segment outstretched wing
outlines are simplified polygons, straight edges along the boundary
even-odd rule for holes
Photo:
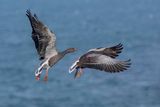
[[[31,14],[30,10],[25,11],[27,12],[26,14],[29,19],[32,29],[32,38],[35,44],[35,46],[40,58],[40,60],[50,57],[52,55],[57,54],[57,51],[55,46],[56,44],[56,38],[55,34],[51,31],[50,31],[48,27],[41,22],[36,15],[37,14],[32,15],[32,12]]]
[[[83,59],[83,67],[96,69],[108,72],[118,72],[123,71],[128,69],[126,68],[129,68],[131,64],[130,61],[130,60],[125,61],[121,61],[110,57],[105,55],[98,54],[92,53],[93,54],[88,54],[86,57],[86,59]],[[81,58],[80,60],[82,61]]]
[[[89,50],[89,52],[99,53],[100,54],[112,57],[113,58],[117,57],[120,52],[121,54],[123,47],[124,46],[120,43],[117,45],[112,47],[106,48],[97,48]]]

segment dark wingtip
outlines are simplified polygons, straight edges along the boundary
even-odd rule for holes
[[[125,67],[128,68],[131,66],[131,59],[129,59],[124,62],[126,63]]]
[[[124,62],[126,62],[131,63],[131,59],[129,59]]]
[[[120,49],[123,49],[123,44],[121,43],[119,43],[116,47]]]
[[[121,44],[120,42],[119,44],[113,47],[113,51],[114,50],[117,52],[115,53],[119,53],[118,54],[122,52],[123,46],[122,42]]]
[[[28,9],[26,11],[27,13],[31,11],[32,10]]]
[[[26,11],[26,15],[32,14],[31,13],[30,9],[27,9]]]
[[[45,57],[40,57],[39,60],[43,60],[44,58]]]

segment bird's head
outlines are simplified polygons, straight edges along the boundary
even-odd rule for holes
[[[67,53],[72,53],[76,51],[78,49],[74,48],[69,48],[65,51],[67,51]]]

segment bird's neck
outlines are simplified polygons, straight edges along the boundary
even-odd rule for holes
[[[67,49],[63,51],[60,53],[62,56],[64,56],[69,53],[70,53]]]
[[[63,50],[65,51],[60,52],[55,56],[51,57],[49,60],[49,65],[52,66],[55,64],[65,56],[66,54],[71,53],[71,52],[67,50]]]
[[[63,57],[67,54],[69,53],[73,53],[67,49],[63,51],[58,54],[62,57]]]

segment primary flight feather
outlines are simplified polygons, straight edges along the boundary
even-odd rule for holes
[[[85,68],[90,68],[112,73],[119,72],[126,70],[130,67],[131,63],[130,64],[130,59],[125,61],[121,61],[115,58],[117,57],[120,52],[121,54],[121,52],[123,48],[122,44],[118,44],[118,45],[112,47],[106,48],[99,48],[91,49],[86,53],[84,54],[76,61],[75,62],[70,68],[69,71],[70,73],[74,71],[75,70],[76,70],[75,77],[80,77],[83,71],[81,70]]]
[[[36,72],[35,73],[36,79],[39,80],[43,69],[46,69],[46,74],[44,80],[48,80],[48,70],[67,54],[76,51],[76,49],[74,48],[69,48],[64,51],[60,52],[57,51],[56,46],[56,37],[54,33],[45,25],[39,20],[36,14],[32,15],[31,11],[27,9],[26,14],[30,22],[32,29],[32,38],[35,44],[35,47],[39,56],[39,59],[43,61],[42,62],[40,66]]]

